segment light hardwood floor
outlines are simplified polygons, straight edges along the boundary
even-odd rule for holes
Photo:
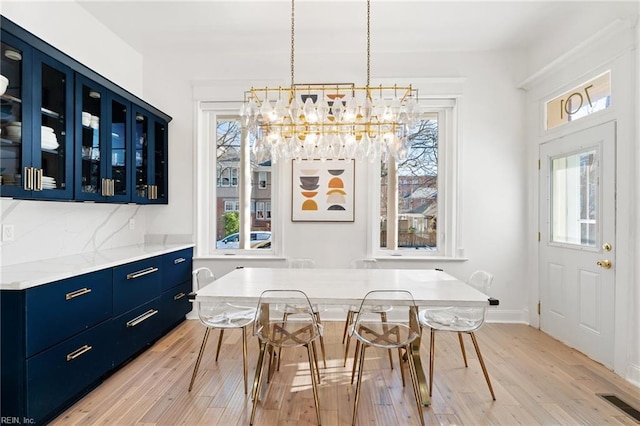
[[[432,405],[425,408],[425,423],[437,425],[606,425],[638,425],[633,419],[595,394],[614,393],[636,408],[640,407],[640,390],[602,366],[535,329],[524,325],[486,324],[477,335],[498,400],[492,401],[470,339],[465,335],[469,367],[464,367],[457,338],[452,332],[437,334],[434,388]],[[192,393],[187,389],[204,330],[199,321],[185,321],[151,348],[109,377],[98,387],[53,421],[52,425],[247,425],[251,410],[251,400],[243,393],[242,374],[241,335],[239,331],[226,332],[219,363],[214,360],[218,331],[212,333]],[[305,349],[284,350],[281,369],[263,389],[255,425],[315,425],[316,421]],[[368,350],[358,419],[360,425],[418,425],[410,384],[403,389],[396,359],[391,371],[386,353]],[[321,369],[320,402],[323,425],[349,425],[352,417],[354,387],[350,385],[350,360],[346,368],[342,367],[343,346],[341,340],[343,323],[329,322],[324,324],[328,368]],[[252,383],[258,350],[255,338],[249,340],[249,375]],[[428,333],[422,343],[422,361],[428,366]]]

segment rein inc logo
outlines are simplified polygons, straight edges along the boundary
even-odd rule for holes
[[[17,424],[36,424],[35,419],[27,417],[20,417],[14,416],[16,417],[8,416],[0,416],[0,425]]]

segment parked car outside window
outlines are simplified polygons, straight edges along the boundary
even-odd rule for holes
[[[216,242],[216,249],[239,249],[239,233],[231,234]],[[271,237],[271,232],[267,231],[252,231],[250,237],[251,245],[250,243],[251,248],[256,248],[256,245],[263,243],[266,241],[270,241]]]

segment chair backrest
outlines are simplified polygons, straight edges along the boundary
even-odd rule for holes
[[[310,268],[315,268],[315,263],[312,259],[306,258],[290,258],[288,261],[288,267],[291,268],[305,269]]]
[[[198,290],[209,284],[215,280],[215,276],[209,268],[205,267],[201,267],[192,271],[192,276],[194,277],[196,285],[196,290]]]
[[[249,324],[254,320],[255,314],[255,309],[251,307],[247,307],[239,306],[223,302],[196,302],[196,305],[199,319],[206,326],[218,328],[236,328],[245,326]],[[194,270],[191,274],[195,277],[196,285],[198,290],[215,281],[215,277],[210,269],[205,267],[201,267]]]
[[[468,278],[467,283],[473,287],[487,295],[492,284],[493,279],[493,275],[491,273],[481,270],[479,270],[472,273],[470,277]]]
[[[384,348],[393,347],[402,347],[416,339],[420,334],[420,329],[415,301],[411,293],[405,290],[374,290],[366,294],[362,301],[355,321],[354,332],[359,339],[367,341],[370,345]],[[391,306],[391,311],[381,314],[380,309],[381,305]]]
[[[263,342],[267,342],[276,347],[290,347],[301,346],[311,342],[320,336],[321,330],[308,297],[302,290],[264,290],[261,295],[256,310],[254,326],[254,334]],[[286,306],[296,306],[295,312],[289,314],[286,321],[281,318]]]
[[[380,267],[376,259],[368,258],[364,258],[360,259],[357,259],[353,261],[352,260],[351,267],[354,269],[380,269]]]

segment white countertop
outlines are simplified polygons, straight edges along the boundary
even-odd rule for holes
[[[109,268],[191,247],[195,244],[143,244],[66,256],[0,267],[0,290],[21,290],[87,273]]]

